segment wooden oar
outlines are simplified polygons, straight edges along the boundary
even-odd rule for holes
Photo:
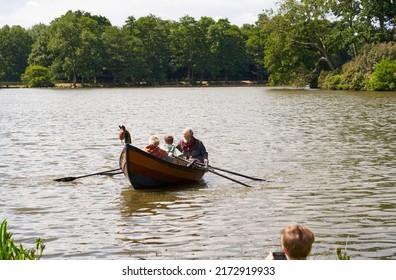
[[[208,171],[212,173],[227,179],[242,185],[248,187],[253,187],[244,183],[229,177],[219,173],[211,169],[208,169]]]
[[[120,170],[119,167],[118,169],[114,169],[100,172],[90,174],[81,176],[73,177],[66,177],[62,178],[54,179],[54,181],[59,182],[68,182],[73,181],[77,179],[91,176],[98,175],[108,175],[109,172],[112,172]],[[112,175],[119,174],[117,173],[113,174],[110,175]],[[120,173],[122,173],[121,171]]]
[[[238,176],[242,177],[256,181],[259,181],[272,182],[272,181],[265,179],[258,178],[252,177],[242,174],[220,168],[212,166],[209,165],[209,167],[217,170],[225,172]]]
[[[242,177],[256,181],[272,182],[272,181],[265,179],[257,178],[249,176],[231,171],[216,167],[209,165],[208,166],[208,167],[213,169],[221,171],[232,174],[238,176]],[[196,162],[196,164],[204,165],[202,163]]]
[[[112,176],[120,174],[121,174],[125,173],[123,171],[119,171],[117,172],[104,172],[101,174],[100,175]]]

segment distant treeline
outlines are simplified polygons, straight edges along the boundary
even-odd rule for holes
[[[272,85],[320,86],[330,88],[395,90],[392,81],[385,81],[385,85],[373,82],[374,76],[383,76],[375,73],[377,64],[381,64],[383,69],[396,69],[396,33],[395,29],[396,7],[393,0],[282,0],[276,10],[267,10],[260,14],[255,24],[246,24],[240,27],[232,24],[226,19],[215,20],[209,17],[202,17],[198,20],[187,15],[176,21],[164,20],[154,15],[150,15],[136,19],[130,15],[122,27],[112,26],[107,18],[82,11],[70,11],[52,21],[49,25],[37,24],[28,29],[17,26],[3,26],[0,30],[0,81],[23,81],[30,86],[45,85],[52,80],[84,84],[109,83],[116,86],[131,85],[156,85],[176,83],[197,84],[208,81],[254,80]],[[362,56],[371,53],[371,61],[363,61]]]

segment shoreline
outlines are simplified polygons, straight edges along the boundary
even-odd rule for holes
[[[246,86],[266,86],[266,83],[262,82],[247,80],[240,80],[238,81],[204,81],[202,84],[198,83],[193,84],[185,82],[170,82],[158,85],[149,85],[142,83],[138,85],[129,83],[125,83],[125,85],[121,86],[116,86],[111,83],[103,83],[91,84],[87,83],[85,84],[77,83],[76,88],[131,88],[154,87],[223,87]],[[24,83],[20,82],[0,82],[0,88],[27,88]],[[65,83],[55,83],[55,86],[49,88],[60,89],[69,89],[74,88],[72,83]]]

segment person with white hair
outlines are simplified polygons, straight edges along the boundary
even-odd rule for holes
[[[203,163],[208,164],[208,153],[203,143],[198,139],[194,137],[194,133],[191,128],[187,128],[183,130],[183,139],[181,140],[180,141],[176,147],[187,159],[196,159]]]

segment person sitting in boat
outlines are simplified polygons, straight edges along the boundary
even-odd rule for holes
[[[149,140],[149,145],[147,145],[144,149],[144,151],[159,158],[166,160],[168,160],[168,153],[159,147],[160,141],[159,137],[155,135],[152,135]]]
[[[177,148],[176,150],[176,146],[173,144],[174,138],[172,135],[166,134],[164,137],[164,142],[165,140],[164,146],[163,144],[162,149],[166,151],[167,152],[169,157],[177,157],[182,154],[181,153]]]
[[[187,128],[183,130],[183,139],[181,140],[180,141],[176,147],[178,150],[182,152],[184,156],[188,159],[196,159],[203,163],[208,164],[208,153],[203,143],[198,139],[194,137],[194,134],[191,128]]]
[[[119,134],[119,138],[121,141],[121,143],[123,139],[124,141],[124,143],[127,144],[131,144],[132,140],[131,142],[131,136],[129,132],[125,127],[124,125],[118,127],[120,128]]]

